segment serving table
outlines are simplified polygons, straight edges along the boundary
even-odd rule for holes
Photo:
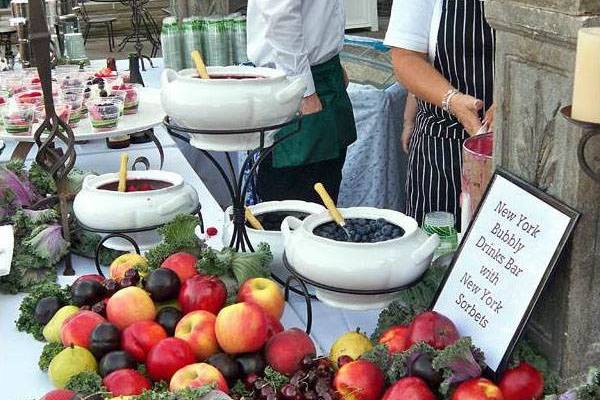
[[[0,295],[0,384],[3,399],[18,400],[30,400],[39,398],[53,388],[46,374],[40,371],[37,365],[44,343],[36,341],[29,335],[17,331],[14,322],[18,316],[18,308],[25,295]],[[312,328],[311,335],[318,347],[319,353],[326,353],[337,337],[346,332],[360,327],[364,332],[371,333],[376,325],[379,310],[365,311],[354,311],[335,309],[315,300],[312,304]],[[165,158],[163,169],[181,174],[187,183],[197,190],[202,208],[202,216],[207,227],[214,226],[221,231],[224,224],[224,212],[185,158],[175,143],[162,127],[156,126],[155,135],[160,141],[164,150]],[[119,163],[119,150],[108,150],[104,140],[97,140],[76,145],[77,159],[76,167],[101,173],[114,172]],[[305,327],[307,322],[305,298],[291,292],[282,321],[285,327]],[[160,163],[159,156],[153,143],[131,145],[126,151],[134,158],[143,156],[147,158],[153,168],[158,168]],[[73,267],[78,275],[96,272],[93,260],[73,255]],[[158,77],[160,70],[156,68],[143,73],[144,80],[149,87],[158,87]],[[14,149],[16,142],[6,143],[6,149],[0,156],[0,162],[6,162]],[[57,266],[58,283],[65,284],[72,283],[75,278],[60,275],[63,266]],[[223,244],[219,235],[206,242],[212,247],[221,248]],[[35,155],[31,151],[26,160],[31,161]],[[102,66],[101,60],[91,63],[95,66]],[[120,70],[125,67],[123,63],[118,63]]]

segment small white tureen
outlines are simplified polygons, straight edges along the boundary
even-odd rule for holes
[[[90,175],[85,178],[81,190],[74,199],[73,208],[77,220],[87,227],[104,232],[113,231],[142,229],[164,224],[170,222],[176,215],[184,213],[192,213],[197,209],[199,201],[197,192],[189,185],[185,183],[181,175],[171,172],[155,170],[145,171],[128,171],[127,181],[144,180],[165,182],[169,185],[163,188],[146,191],[125,192],[103,189],[105,185],[117,182],[119,178],[118,173],[111,173],[100,175]],[[124,241],[117,239],[111,239],[105,243],[107,247],[122,249]],[[150,240],[147,235],[135,234],[135,238],[144,241]],[[137,243],[141,245],[148,243]]]
[[[268,127],[291,121],[299,109],[306,86],[301,78],[290,79],[281,71],[270,68],[258,68],[243,66],[228,66],[226,67],[207,67],[211,79],[198,79],[196,69],[187,69],[179,72],[169,69],[163,71],[161,79],[161,100],[163,109],[172,120],[181,127],[202,130],[247,130]],[[223,151],[234,150],[251,150],[260,146],[260,136],[256,133],[239,135],[224,134],[220,135],[192,135],[190,143],[194,146],[209,150]],[[267,138],[266,146],[272,144],[272,133]]]
[[[285,281],[289,275],[289,271],[283,266],[282,258],[284,250],[284,240],[280,230],[275,231],[259,230],[250,227],[246,227],[248,236],[253,246],[257,246],[259,243],[263,242],[268,244],[273,255],[273,262],[271,265],[271,270],[276,276]],[[316,214],[325,211],[325,208],[321,205],[313,203],[295,200],[287,200],[283,201],[273,201],[256,204],[249,207],[255,216],[276,212],[297,212],[309,214]],[[231,218],[233,213],[232,206],[225,211],[225,224],[223,236],[223,245],[229,246],[233,232],[233,223]]]
[[[365,207],[339,209],[344,218],[384,219],[403,228],[405,233],[402,237],[377,243],[353,243],[337,241],[312,234],[315,228],[332,220],[328,212],[312,215],[301,221],[293,217],[287,217],[283,222],[281,227],[284,238],[286,258],[299,274],[315,282],[335,288],[359,291],[383,291],[409,285],[421,277],[430,265],[435,250],[440,243],[437,235],[427,236],[418,226],[415,220],[397,211]],[[347,294],[321,289],[316,289],[317,297],[322,301],[336,307],[361,310],[385,307],[393,299],[394,293],[378,295]]]

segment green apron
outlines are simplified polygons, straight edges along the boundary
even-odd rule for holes
[[[276,146],[273,153],[273,168],[294,167],[339,158],[356,139],[356,130],[352,107],[350,100],[345,87],[343,71],[339,56],[335,56],[331,60],[319,65],[311,67],[315,88],[323,107],[321,112],[304,116],[302,120],[301,131]],[[277,133],[278,138],[295,130],[297,126],[293,125],[282,129]]]

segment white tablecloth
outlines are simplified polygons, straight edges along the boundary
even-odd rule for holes
[[[0,295],[0,386],[3,400],[31,400],[40,397],[52,388],[47,375],[39,370],[37,363],[44,343],[35,341],[31,336],[17,331],[14,322],[18,315],[18,308],[24,295],[20,295]],[[320,353],[327,352],[336,337],[350,330],[354,330],[358,327],[369,334],[374,328],[377,322],[378,310],[361,312],[335,309],[313,300],[313,327],[312,336],[319,348]],[[206,226],[222,227],[223,223],[223,212],[202,181],[190,166],[170,137],[159,127],[156,132],[165,148],[165,170],[177,172],[198,191]],[[117,170],[119,151],[109,150],[102,141],[77,146],[77,167],[102,173]],[[283,323],[286,328],[295,327],[305,328],[306,312],[304,298],[292,293],[284,314]],[[153,167],[158,167],[158,154],[153,144],[132,145],[127,150],[132,158],[142,155],[150,160]],[[74,267],[78,274],[92,273],[94,269],[92,260],[74,256]],[[156,86],[157,74],[161,71],[157,68],[143,75],[148,86]],[[7,144],[7,150],[0,157],[0,162],[7,160],[11,151],[11,144]],[[59,283],[72,283],[72,278],[59,277]],[[222,247],[218,240],[212,240],[209,244],[216,247]],[[34,158],[35,148],[28,157]]]

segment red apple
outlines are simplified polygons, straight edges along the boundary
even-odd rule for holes
[[[182,252],[173,254],[163,261],[161,267],[170,269],[174,271],[178,276],[182,284],[189,278],[198,274],[196,267],[197,259],[195,256],[188,253]]]
[[[342,398],[357,400],[379,400],[384,390],[385,380],[383,372],[374,364],[368,361],[359,359],[359,360],[348,363],[341,367],[336,374],[333,385]]]
[[[141,363],[145,362],[147,355],[151,348],[163,339],[167,338],[167,334],[164,328],[154,321],[138,321],[129,326],[122,332],[121,343],[121,347],[137,361]]]
[[[537,400],[542,398],[544,390],[544,379],[542,374],[535,368],[528,363],[522,362],[516,367],[508,370],[503,373],[499,384],[500,388],[505,400]]]
[[[413,377],[406,377],[408,378],[403,378],[398,381],[385,392],[382,400],[437,400],[436,395],[431,391],[426,382],[419,378]]]
[[[451,320],[441,314],[434,311],[425,312],[415,317],[410,327],[409,338],[410,345],[420,342],[424,342],[437,349],[442,349],[456,342],[460,336],[455,326]]]
[[[207,311],[198,310],[185,315],[178,323],[175,330],[175,337],[185,340],[189,344],[197,359],[203,361],[219,351],[219,347],[216,336],[215,329],[216,316]]]
[[[55,389],[45,394],[40,400],[81,400],[80,396],[76,393],[70,390],[64,389]]]
[[[212,384],[216,384],[216,389],[226,393],[229,391],[227,383],[224,377],[219,370],[211,365],[204,363],[197,363],[189,365],[178,370],[171,379],[169,387],[170,391],[175,392],[187,388],[201,387],[205,385]]]
[[[499,387],[489,380],[484,378],[474,378],[460,384],[453,393],[451,400],[505,400]]]
[[[103,384],[112,395],[113,397],[122,396],[134,396],[142,394],[146,390],[150,390],[151,386],[150,381],[137,371],[132,369],[121,369],[115,371],[104,377]]]
[[[202,310],[207,311],[216,315],[225,304],[227,297],[227,291],[223,282],[216,277],[205,275],[195,275],[188,279],[182,284],[178,299],[183,311],[184,315],[197,310]]]
[[[96,326],[106,321],[103,317],[98,314],[91,311],[80,311],[66,319],[63,323],[60,331],[61,335],[61,341],[64,346],[76,345],[85,348],[89,348],[90,336]]]
[[[221,348],[227,353],[232,354],[245,353],[259,351],[264,345],[267,339],[267,319],[265,313],[259,306],[249,303],[239,303],[228,306],[222,309],[217,316],[215,326],[216,337]]]
[[[297,328],[293,328],[277,334],[268,341],[265,350],[267,363],[275,370],[283,374],[292,375],[302,367],[301,362],[308,355],[316,355],[316,350],[315,345],[309,336],[303,331]]]
[[[253,278],[245,281],[241,286],[238,292],[237,299],[238,302],[245,302],[257,304],[269,315],[278,320],[282,317],[285,305],[284,293],[280,286],[275,282],[269,279],[263,278]]]
[[[269,339],[275,335],[279,333],[284,331],[284,327],[278,319],[276,319],[270,315],[265,313],[265,315],[267,319],[267,339]]]
[[[155,305],[147,292],[138,287],[133,286],[118,290],[108,301],[106,311],[108,320],[122,330],[138,321],[150,321],[154,320],[156,313]]]
[[[77,278],[74,284],[79,282],[82,281],[95,281],[99,283],[103,283],[105,279],[106,278],[102,276],[97,274],[87,274],[81,276]]]
[[[402,325],[397,325],[389,328],[382,334],[378,343],[386,345],[390,353],[396,353],[405,351],[410,348],[409,335],[410,331],[410,327]]]
[[[146,361],[147,370],[148,374],[154,381],[163,380],[169,381],[176,371],[187,365],[193,364],[196,360],[193,352],[187,342],[177,338],[166,338],[161,341],[152,348],[148,354]]]

